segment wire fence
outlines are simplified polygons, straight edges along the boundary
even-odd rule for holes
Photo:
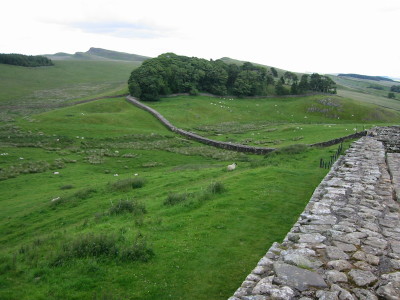
[[[333,164],[339,157],[342,154],[343,150],[343,143],[341,143],[336,151],[334,155],[331,155],[329,160],[324,160],[322,157],[320,160],[320,168],[330,169]]]

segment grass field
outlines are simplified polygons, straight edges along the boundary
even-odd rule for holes
[[[398,85],[398,82],[381,81],[363,80],[359,80],[334,76],[330,76],[338,85],[338,95],[346,98],[350,98],[361,102],[373,104],[378,105],[382,107],[387,108],[398,111],[400,111],[400,99],[389,99],[388,94],[392,85]],[[378,90],[370,87],[375,86],[382,88],[382,90]]]
[[[55,61],[55,65],[50,67],[30,68],[0,64],[0,120],[11,120],[22,116],[49,110],[64,104],[70,101],[74,101],[108,95],[127,93],[127,87],[126,83],[130,73],[134,67],[138,66],[140,62],[84,61]]]
[[[152,118],[120,98],[103,100],[44,113],[2,128],[0,152],[8,154],[0,156],[3,177],[10,170],[14,171],[11,177],[1,181],[0,241],[4,246],[1,251],[1,281],[0,298],[15,299],[90,299],[94,298],[119,299],[225,299],[232,293],[273,241],[281,240],[296,219],[326,171],[318,168],[319,156],[329,156],[330,149],[316,149],[294,155],[284,154],[262,157],[219,150],[174,136]],[[86,255],[78,257],[64,253],[66,246],[84,239],[91,234],[104,239],[110,238],[115,247],[128,250],[139,233],[146,239],[147,247],[156,254],[147,262],[104,255]],[[110,208],[121,200],[138,201],[146,208],[146,213],[125,212],[115,215],[110,213]],[[140,178],[146,183],[140,188],[124,188],[124,181]],[[224,167],[234,159],[240,164],[236,172],[227,172]],[[210,191],[210,186],[215,183],[222,185],[225,190],[217,194]],[[184,193],[183,200],[167,205],[167,199],[179,198]],[[48,167],[39,164],[43,161],[49,163]]]
[[[254,99],[237,99],[226,97],[219,98],[207,97],[195,97],[183,96],[172,98],[166,98],[150,105],[161,113],[175,125],[214,139],[231,142],[270,147],[279,147],[299,143],[310,144],[347,135],[372,127],[377,124],[394,123],[400,119],[400,113],[349,99],[333,96],[320,95],[307,97]]]
[[[319,167],[320,158],[328,159],[338,147],[308,149],[290,145],[324,141],[375,125],[399,123],[398,112],[335,96],[320,96],[291,98],[243,99],[200,97],[175,97],[148,104],[161,112],[175,125],[216,139],[236,141],[250,144],[281,147],[281,151],[264,156],[250,155],[212,148],[171,133],[149,114],[126,102],[124,98],[106,99],[37,113],[24,102],[39,91],[70,86],[63,101],[76,101],[81,95],[75,96],[81,81],[95,85],[100,83],[116,85],[102,90],[107,95],[122,87],[123,76],[104,75],[102,64],[89,65],[97,70],[91,76],[79,62],[71,61],[75,66],[61,61],[59,75],[69,69],[71,73],[66,81],[30,83],[17,92],[18,85],[12,83],[2,91],[4,103],[13,97],[14,104],[26,107],[26,115],[17,110],[13,122],[2,120],[0,127],[0,299],[228,299],[274,241],[281,241],[303,210],[315,188],[328,171]],[[238,164],[236,171],[228,172],[225,167],[233,162]],[[52,99],[41,96],[37,103],[48,104]],[[111,79],[120,76],[120,83]],[[45,72],[39,69],[26,72]],[[84,98],[93,96],[89,91]]]

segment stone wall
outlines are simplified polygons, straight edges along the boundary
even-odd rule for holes
[[[258,154],[265,154],[271,152],[275,150],[274,148],[270,148],[249,146],[238,144],[219,141],[209,139],[188,131],[183,130],[172,125],[168,120],[155,110],[144,104],[139,101],[132,96],[128,96],[127,100],[136,106],[143,109],[147,111],[157,118],[160,122],[170,130],[181,135],[186,137],[211,146],[228,150]]]
[[[168,120],[155,110],[139,101],[135,98],[131,96],[127,96],[127,101],[142,109],[147,111],[155,117],[165,126],[170,130],[181,135],[186,137],[208,145],[223,149],[235,151],[239,152],[243,152],[255,154],[266,154],[276,150],[275,148],[258,147],[232,143],[219,141],[206,138],[192,132],[186,131],[176,127],[169,122]],[[337,144],[350,139],[358,138],[367,134],[366,131],[353,134],[343,137],[324,142],[313,144],[308,146],[317,147],[325,147]]]
[[[275,242],[229,300],[288,300],[292,299],[309,300],[351,300],[355,299],[374,300],[383,299],[400,300],[400,206],[398,202],[400,193],[400,153],[391,153],[400,151],[400,126],[375,128],[369,132],[362,132],[310,146],[331,146],[344,140],[364,136],[354,143],[345,155],[339,158],[314,192],[307,206],[281,244]],[[206,144],[220,148],[251,153],[264,154],[276,149],[240,145],[211,140],[176,127],[155,110],[128,96],[127,100],[152,114],[172,131]]]
[[[309,146],[314,147],[327,147],[338,144],[342,142],[347,140],[359,138],[367,135],[367,131],[363,131],[361,132],[360,132],[352,134],[342,137],[323,142],[312,144]]]
[[[377,127],[371,130],[370,129],[370,134],[383,143],[388,152],[395,152],[400,153],[400,126],[390,126],[386,127]]]
[[[386,162],[386,150],[379,132],[392,132],[388,135],[395,136],[400,132],[399,128],[374,130],[374,137],[364,137],[353,143],[350,149],[334,165],[313,194],[309,203],[281,244],[275,242],[229,300],[309,299],[348,299],[400,299],[400,208],[394,188],[399,186],[400,178],[400,154],[389,154]]]

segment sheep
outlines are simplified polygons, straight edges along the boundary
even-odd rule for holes
[[[228,171],[232,171],[236,168],[237,164],[235,163],[232,164],[227,166],[227,169]]]
[[[54,175],[58,175],[61,174],[57,171],[53,172]]]
[[[51,202],[55,202],[61,199],[59,198],[61,197],[55,197],[57,198],[53,198],[51,201]]]

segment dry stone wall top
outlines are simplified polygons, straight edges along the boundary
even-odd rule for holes
[[[364,137],[353,143],[347,153],[338,160],[316,190],[307,206],[281,244],[275,242],[265,255],[229,300],[308,299],[347,299],[400,299],[400,207],[397,201],[394,186],[400,175],[394,171],[388,172],[385,147],[376,131],[373,137]],[[392,170],[400,170],[400,157],[396,155],[387,157]]]

